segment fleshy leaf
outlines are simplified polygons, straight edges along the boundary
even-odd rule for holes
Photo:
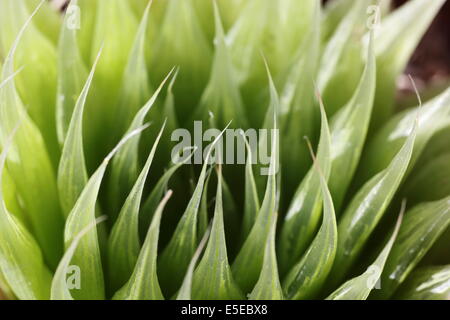
[[[88,169],[97,168],[99,158],[103,159],[111,147],[116,143],[115,136],[110,133],[116,132],[115,117],[118,111],[118,99],[125,69],[133,44],[134,36],[138,28],[138,23],[130,7],[129,1],[115,0],[103,1],[95,1],[97,6],[92,33],[92,44],[90,48],[90,60],[93,61],[99,49],[103,48],[102,58],[97,67],[96,76],[93,82],[96,94],[90,99],[86,109],[85,144],[88,165]],[[91,5],[86,5],[89,7],[84,9],[80,6],[80,11],[89,10]]]
[[[127,283],[114,295],[114,299],[119,300],[163,300],[164,298],[159,285],[157,273],[157,261],[158,243],[160,224],[162,213],[167,202],[171,196],[172,192],[169,190],[157,208],[154,215],[144,243],[131,276]]]
[[[291,269],[283,283],[284,291],[287,299],[299,300],[316,298],[329,274],[332,268],[337,249],[338,236],[335,213],[331,195],[328,189],[324,175],[320,173],[320,180],[323,203],[323,219],[322,224],[316,236],[308,249],[299,262]],[[314,160],[317,171],[321,170],[317,160]]]
[[[450,300],[450,265],[442,266],[425,267],[418,269],[411,274],[403,285],[395,295],[394,298],[401,300]]]
[[[148,98],[150,94],[149,86],[149,82],[145,57],[145,45],[149,14],[152,1],[149,1],[147,8],[145,10],[136,35],[133,46],[130,53],[127,64],[124,71],[120,94],[118,100],[118,104],[116,116],[114,123],[116,127],[116,131],[121,135],[131,123],[135,114]]]
[[[0,20],[2,24],[0,31],[0,47],[3,47],[4,52],[13,51],[15,63],[11,62],[11,66],[28,66],[17,77],[15,81],[17,89],[30,117],[41,133],[45,145],[54,167],[56,167],[59,156],[59,148],[56,133],[55,110],[57,62],[55,45],[37,29],[32,20],[45,4],[46,1],[40,1],[31,15],[24,1],[10,0],[1,0],[0,5]]]
[[[180,168],[185,164],[188,164],[195,152],[195,148],[189,147],[182,152],[193,151],[183,159],[178,159],[180,158],[174,160],[174,165],[170,167],[158,181],[154,187],[150,194],[144,203],[142,210],[139,217],[140,219],[140,228],[149,226],[151,218],[153,215],[167,187],[169,181],[176,171]]]
[[[121,149],[113,160],[111,173],[108,185],[109,186],[110,211],[111,209],[114,219],[120,209],[121,204],[122,204],[133,186],[139,174],[139,149],[140,135],[137,135],[132,139]],[[137,113],[127,131],[128,133],[131,132],[143,124],[148,113],[154,104],[160,93],[164,85],[171,75],[173,71],[172,69],[149,100]]]
[[[408,170],[409,172],[428,143],[435,133],[442,129],[450,126],[450,88],[438,96],[423,105],[423,106],[402,112],[390,120],[377,134],[371,141],[363,155],[357,177],[359,183],[363,183],[380,171],[386,168],[401,148],[410,133],[410,127],[419,112],[419,127],[417,131],[417,137],[414,145],[414,149]]]
[[[281,270],[284,274],[297,262],[308,247],[313,239],[319,225],[321,216],[322,208],[320,173],[313,166],[309,171],[297,189],[285,216],[281,230],[279,246],[279,256]],[[331,166],[331,140],[327,117],[323,104],[320,101],[321,119],[321,136],[318,149],[317,158],[318,164],[321,168],[325,178],[327,181],[330,174]]]
[[[243,136],[244,141],[246,145],[247,155],[245,170],[245,191],[244,214],[242,226],[242,239],[245,240],[252,228],[256,220],[258,213],[260,209],[260,203],[256,184],[252,166],[253,164],[253,157],[257,157],[257,155],[253,155],[251,148],[245,136]]]
[[[450,196],[438,201],[421,204],[407,212],[397,240],[393,248],[382,275],[382,290],[374,297],[381,298],[389,298],[423,257],[439,237],[447,228],[450,224]]]
[[[205,182],[208,164],[212,160],[211,155],[218,141],[222,140],[222,136],[225,131],[222,131],[215,139],[209,147],[210,147],[203,160],[204,161],[198,181],[192,196],[184,212],[179,221],[170,241],[162,253],[158,263],[158,275],[163,288],[167,290],[166,296],[170,296],[175,293],[182,281],[182,278],[188,267],[189,262],[194,254],[198,241],[197,239],[198,213]]]
[[[435,17],[439,10],[445,2],[445,0],[428,1],[418,0],[413,0],[408,2],[384,19],[375,34],[375,50],[377,58],[377,89],[375,99],[375,111],[373,117],[374,128],[383,123],[394,111],[394,97],[396,85],[396,79],[405,68],[419,42]]]
[[[234,281],[228,259],[225,236],[223,216],[222,193],[222,178],[221,169],[219,166],[218,173],[218,177],[216,198],[214,217],[207,247],[204,254],[195,271],[192,286],[192,298],[202,300],[235,300],[244,298],[241,291]]]
[[[268,239],[266,245],[265,249],[263,266],[258,280],[249,297],[250,300],[283,300],[283,293],[281,284],[279,278],[276,253],[275,248],[276,219],[274,219]]]
[[[447,154],[440,155],[432,159],[421,168],[417,168],[417,170],[410,175],[410,179],[405,183],[405,187],[403,191],[404,196],[408,199],[410,199],[409,202],[414,204],[424,202],[435,201],[441,199],[450,194],[450,153],[445,153]],[[435,188],[429,186],[440,186]]]
[[[68,12],[65,16],[63,24],[60,33],[58,45],[58,69],[56,107],[56,121],[58,140],[59,144],[63,145],[66,139],[66,135],[69,128],[72,117],[72,113],[75,108],[79,95],[88,76],[88,71],[84,63],[78,46],[77,37],[77,31],[76,26],[71,25],[73,18],[70,14],[72,8],[78,7],[78,0],[72,0],[69,5]]]
[[[308,136],[312,141],[316,141],[316,135],[318,131],[317,124],[319,109],[315,106],[314,99],[314,80],[316,77],[318,63],[320,40],[320,3],[316,0],[312,16],[312,24],[305,40],[302,46],[295,56],[294,62],[288,70],[287,79],[284,84],[282,92],[280,96],[280,129],[283,142],[280,146],[283,165],[282,170],[282,179],[285,186],[284,193],[287,199],[291,198],[303,176],[309,170],[311,163],[307,147],[302,141],[304,136]]]
[[[3,171],[8,152],[11,146],[11,140],[16,130],[14,130],[12,134],[4,145],[2,153],[0,157],[0,272],[14,294],[20,299],[27,300],[44,299],[48,299],[50,292],[51,275],[43,260],[41,250],[31,234],[27,230],[18,219],[13,216],[7,209],[4,200],[2,186],[2,181]]]
[[[149,66],[152,71],[151,76],[152,82],[158,83],[165,73],[175,64],[179,65],[180,71],[177,80],[178,85],[175,89],[175,96],[184,103],[178,105],[177,112],[180,119],[185,119],[192,114],[191,106],[197,105],[201,93],[207,82],[211,64],[212,50],[200,25],[199,20],[193,5],[193,0],[176,0],[172,1],[167,1],[165,12],[161,22],[158,26],[158,30],[157,37],[151,51],[151,60]]]
[[[178,292],[176,298],[178,300],[191,300],[192,294],[192,285],[194,274],[196,264],[208,240],[210,233],[210,228],[208,228],[200,243],[191,259],[187,269],[187,271],[182,283],[181,287]]]
[[[78,234],[74,239],[68,249],[65,253],[58,266],[53,277],[51,288],[51,300],[73,300],[73,298],[68,287],[68,282],[67,275],[69,271],[71,261],[79,243],[83,236],[91,230],[97,224],[105,220],[106,220],[106,216],[97,218],[94,224],[89,225]],[[76,274],[75,270],[74,277]]]
[[[44,138],[37,127],[28,115],[16,89],[14,81],[3,82],[14,75],[14,61],[17,48],[21,41],[23,35],[29,25],[32,18],[39,8],[39,6],[28,19],[20,31],[5,60],[1,79],[3,85],[0,89],[0,141],[3,147],[6,140],[16,123],[22,123],[14,138],[14,142],[8,156],[7,162],[8,172],[14,181],[30,222],[31,230],[42,250],[47,264],[52,267],[56,266],[63,249],[62,236],[63,217],[60,212],[58,194],[52,164],[44,142]]]
[[[273,124],[270,136],[271,142],[271,154],[269,167],[265,175],[267,175],[267,180],[265,193],[261,207],[258,213],[254,224],[249,234],[241,248],[232,265],[232,271],[236,281],[245,294],[250,293],[257,281],[263,265],[264,255],[264,250],[270,231],[273,221],[276,216],[277,204],[277,175],[279,168],[279,146],[278,126],[279,98],[270,74],[269,70],[267,69],[270,87],[270,103],[266,119],[273,119],[265,122]],[[264,168],[260,168],[262,174]]]
[[[376,82],[376,68],[375,59],[372,46],[369,46],[368,51],[367,65],[361,78],[360,83],[349,103],[332,119],[331,126],[331,171],[329,181],[329,188],[333,199],[336,212],[339,214],[340,209],[348,187],[352,179],[360,159],[366,138],[373,107]]]
[[[243,127],[247,127],[247,121],[243,106],[243,102],[241,98],[237,80],[234,75],[229,50],[226,43],[222,24],[217,6],[214,1],[214,10],[216,31],[215,46],[215,53],[211,70],[211,75],[200,102],[199,111],[201,115],[207,115],[210,110],[215,116],[216,125],[221,126],[225,125],[230,118],[234,120],[237,126]]]
[[[76,299],[104,299],[105,295],[103,277],[103,273],[97,230],[95,226],[81,239],[75,252],[72,259],[72,263],[79,268],[81,276],[79,289],[71,290],[72,296]],[[66,248],[70,246],[77,234],[87,226],[95,221],[95,214],[96,204],[101,183],[108,164],[111,159],[124,144],[134,136],[139,134],[146,126],[137,129],[127,134],[109,154],[91,177],[87,183],[66,221],[64,237]]]
[[[61,157],[58,170],[57,184],[60,197],[60,201],[64,216],[67,217],[77,200],[86,184],[88,179],[83,146],[83,117],[86,100],[91,86],[97,64],[101,54],[100,51],[83,88],[76,102],[67,132],[65,138]]]
[[[380,172],[364,185],[354,197],[342,216],[338,226],[339,234],[338,249],[334,266],[330,280],[330,286],[335,285],[344,280],[351,267],[363,248],[372,232],[385,212],[389,204],[396,192],[406,172],[411,158],[418,129],[418,118],[416,117],[408,138],[401,149],[386,169]]]
[[[385,246],[376,259],[367,269],[364,273],[346,282],[342,285],[329,296],[326,300],[366,300],[370,293],[376,286],[380,278],[386,262],[393,246],[399,231],[401,224],[404,212],[406,202],[403,202],[402,209],[393,233],[387,244]]]
[[[145,184],[156,150],[165,127],[165,123],[159,133],[155,141],[145,164],[130,193],[127,198],[111,231],[108,243],[108,258],[109,284],[112,290],[116,290],[123,286],[127,281],[132,273],[139,255],[141,247],[139,239],[139,211]]]

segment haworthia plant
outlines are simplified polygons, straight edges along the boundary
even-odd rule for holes
[[[445,87],[418,107],[396,108],[396,83],[422,37],[446,0],[411,0],[396,10],[390,0],[332,0],[323,5],[317,0],[71,0],[60,12],[47,0],[0,0],[0,297],[11,299],[280,299],[449,299],[450,123],[450,88]],[[403,197],[409,203],[401,224],[394,220]]]

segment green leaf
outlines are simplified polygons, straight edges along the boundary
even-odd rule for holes
[[[86,111],[87,115],[86,119],[85,134],[86,138],[85,143],[86,154],[88,155],[88,169],[95,168],[98,164],[99,159],[103,159],[115,142],[114,137],[110,133],[116,131],[115,121],[118,110],[118,99],[125,69],[133,45],[134,37],[138,28],[138,23],[131,9],[128,1],[114,0],[106,1],[96,1],[97,7],[96,14],[94,18],[95,24],[92,31],[92,42],[90,56],[90,60],[94,60],[99,48],[103,48],[102,58],[97,67],[96,75],[93,84],[96,93],[89,101]]]
[[[223,216],[222,193],[222,176],[221,169],[219,166],[218,171],[218,178],[214,217],[208,243],[203,257],[195,271],[192,286],[192,298],[202,300],[235,300],[244,298],[241,291],[234,281],[228,261],[227,250],[226,246]]]
[[[198,213],[205,182],[208,164],[211,160],[211,154],[219,140],[221,140],[224,130],[214,139],[206,155],[203,159],[204,163],[196,186],[192,196],[184,212],[179,221],[172,237],[164,250],[158,263],[158,275],[163,288],[166,290],[165,295],[170,296],[175,293],[182,281],[182,278],[188,267],[189,262],[194,254],[197,242]]]
[[[297,189],[287,211],[281,231],[279,246],[279,255],[281,271],[284,275],[293,265],[297,263],[302,255],[308,247],[313,239],[319,225],[322,211],[322,207],[320,173],[313,166],[309,171]],[[320,101],[321,119],[321,136],[318,149],[317,160],[327,181],[331,168],[331,140],[327,117],[323,104]]]
[[[60,14],[50,3],[46,2],[40,9],[36,15],[34,19],[34,23],[37,29],[47,38],[54,43],[58,43],[58,37],[61,26],[62,21],[61,20]],[[37,7],[42,0],[25,0],[27,6],[30,11]]]
[[[291,269],[283,283],[283,287],[287,298],[298,300],[315,298],[320,291],[332,268],[336,253],[338,236],[335,213],[331,196],[324,176],[321,172],[320,177],[321,189],[323,201],[323,219],[322,224],[315,238],[306,252],[298,263]],[[317,160],[313,160],[316,166],[316,170],[321,170]]]
[[[406,198],[410,199],[409,202],[415,204],[423,202],[435,201],[441,199],[450,194],[450,153],[437,156],[426,163],[424,167],[418,168],[410,175],[410,179],[405,183],[405,187],[402,193]]]
[[[71,290],[72,296],[76,299],[104,299],[105,295],[104,290],[103,273],[97,231],[96,227],[90,230],[80,241],[72,259],[72,264],[78,267],[81,273],[80,288],[76,290]],[[95,212],[96,204],[101,183],[108,164],[111,159],[124,144],[134,136],[139,134],[146,126],[137,129],[127,134],[109,154],[91,177],[87,183],[66,221],[64,237],[66,248],[70,246],[75,237],[79,233],[87,226],[91,224],[95,221]]]
[[[314,80],[316,77],[320,48],[320,3],[316,1],[312,16],[312,24],[305,40],[301,48],[297,52],[293,63],[289,66],[287,76],[280,99],[280,135],[283,141],[280,146],[283,165],[282,172],[282,180],[284,181],[286,198],[290,199],[298,186],[299,181],[303,178],[305,173],[309,170],[311,163],[307,147],[302,141],[304,136],[308,136],[312,141],[316,141],[317,126],[317,122],[319,110],[314,102]]]
[[[139,174],[139,150],[140,134],[131,139],[118,153],[117,156],[113,159],[111,173],[108,185],[109,187],[110,210],[114,219],[119,211],[121,206],[134,184]],[[143,107],[137,113],[127,131],[127,133],[131,132],[143,124],[148,113],[154,104],[167,80],[169,79],[174,69],[167,75],[153,95]]]
[[[394,298],[401,300],[450,300],[450,265],[443,266],[425,267],[418,269],[411,274],[403,285],[395,295]]]
[[[182,283],[181,287],[178,292],[176,299],[179,300],[191,300],[192,289],[192,285],[194,274],[195,267],[198,260],[206,244],[210,234],[210,228],[208,228],[205,233],[200,243],[191,259],[187,269],[187,271]]]
[[[166,8],[161,23],[157,26],[158,30],[156,38],[151,51],[151,57],[149,66],[152,71],[151,75],[151,79],[154,83],[158,83],[165,73],[176,64],[180,67],[180,71],[177,81],[178,85],[175,89],[175,95],[182,103],[177,106],[177,112],[180,119],[190,118],[192,114],[191,106],[196,106],[201,93],[207,82],[210,71],[211,64],[212,50],[201,27],[199,20],[193,5],[193,0],[176,0],[167,2]]]
[[[16,131],[15,129],[4,145],[2,153],[0,157],[0,272],[13,293],[20,299],[28,300],[43,299],[48,299],[50,292],[51,275],[44,263],[40,247],[33,237],[22,224],[19,220],[12,215],[7,209],[4,200],[2,186],[2,175],[8,152],[11,146],[12,138]]]
[[[60,212],[58,194],[52,164],[44,143],[44,139],[37,127],[28,115],[16,89],[14,81],[5,81],[14,76],[14,61],[17,48],[21,41],[23,35],[36,11],[28,19],[20,31],[9,52],[4,62],[1,80],[3,84],[0,90],[0,143],[4,147],[6,139],[12,131],[15,124],[22,123],[15,136],[13,145],[7,159],[8,172],[15,183],[31,225],[31,230],[42,250],[46,261],[51,267],[55,267],[62,252],[62,234],[63,218]]]
[[[247,157],[245,171],[245,194],[244,211],[244,215],[242,225],[242,239],[246,239],[250,232],[257,218],[258,213],[260,210],[260,203],[256,184],[252,166],[253,162],[253,157],[251,148],[245,136],[243,136],[244,141],[246,146],[247,153]]]
[[[131,123],[135,115],[148,98],[150,94],[149,85],[149,81],[147,71],[147,67],[145,59],[145,49],[146,33],[151,3],[151,0],[146,7],[136,35],[135,37],[133,46],[129,55],[128,61],[123,74],[121,89],[119,96],[116,116],[114,123],[119,137]]]
[[[265,249],[263,266],[258,280],[249,297],[250,300],[283,300],[283,293],[281,284],[279,278],[276,253],[275,248],[276,219],[274,219],[268,239],[266,245]]]
[[[434,243],[450,224],[450,196],[438,201],[420,204],[407,212],[397,240],[393,248],[382,275],[382,291],[374,297],[389,298],[428,251]]]
[[[320,92],[324,92],[337,68],[341,57],[345,50],[344,50],[349,41],[357,23],[367,5],[366,1],[359,1],[350,9],[346,16],[342,18],[333,35],[327,43],[321,58],[318,76],[318,88]]]
[[[155,141],[145,164],[130,193],[127,198],[111,231],[108,243],[108,258],[109,284],[112,290],[116,290],[124,285],[127,281],[132,273],[139,255],[141,247],[139,239],[139,211],[145,184],[156,150],[165,127],[165,123],[159,133]]]
[[[330,286],[337,285],[345,278],[350,268],[358,257],[372,232],[375,228],[386,210],[397,190],[405,174],[412,155],[415,140],[417,135],[418,127],[418,119],[417,116],[414,122],[414,127],[410,131],[409,136],[400,150],[387,168],[380,172],[364,185],[354,197],[342,216],[338,226],[339,234],[338,249],[335,262],[330,280]]]
[[[236,281],[245,294],[250,293],[257,281],[263,265],[264,255],[264,250],[270,230],[276,215],[277,205],[277,172],[279,168],[278,158],[279,156],[277,126],[277,118],[279,110],[279,103],[278,96],[269,72],[267,69],[270,86],[270,92],[271,100],[269,108],[268,117],[271,115],[273,119],[273,129],[275,131],[271,133],[271,148],[270,167],[266,173],[267,177],[266,189],[263,201],[254,224],[249,234],[239,252],[232,265],[232,271]]]
[[[12,63],[12,66],[27,66],[16,79],[17,90],[31,118],[43,136],[43,144],[45,144],[54,167],[56,167],[59,156],[59,147],[56,135],[55,107],[56,89],[56,49],[53,43],[42,34],[31,21],[46,2],[41,0],[31,15],[24,1],[8,0],[1,0],[0,5],[0,20],[2,24],[0,31],[0,45],[4,52],[13,51],[16,64]],[[16,39],[17,34],[21,40]]]
[[[226,38],[226,42],[230,44],[230,55],[234,69],[236,79],[238,84],[245,82],[255,70],[255,61],[258,57],[258,52],[261,48],[264,38],[264,34],[268,29],[268,21],[270,13],[270,9],[273,4],[270,0],[251,0],[240,6],[242,11],[239,14],[238,18],[229,31]]]
[[[370,293],[375,287],[379,280],[395,240],[398,234],[401,224],[404,212],[406,201],[402,205],[402,209],[393,233],[388,242],[375,260],[367,269],[363,274],[349,280],[342,285],[329,296],[328,295],[327,300],[366,300]]]
[[[209,202],[208,195],[208,189],[210,178],[211,178],[212,168],[210,168],[207,173],[207,177],[206,177],[202,199],[201,200],[199,211],[198,224],[198,228],[197,232],[199,237],[205,233],[208,227],[209,221],[209,216],[208,209],[209,205],[208,200]]]
[[[368,55],[366,67],[360,81],[359,85],[352,98],[333,118],[331,122],[331,171],[329,181],[329,187],[333,200],[336,212],[339,214],[346,192],[356,170],[365,143],[371,117],[373,106],[376,83],[376,65],[372,45],[368,47]]]
[[[95,223],[87,226],[76,236],[60,261],[52,280],[51,289],[51,300],[74,300],[67,285],[68,283],[67,274],[68,274],[71,261],[81,239],[85,235],[93,228],[99,223],[107,219],[105,215],[96,219]],[[78,276],[77,275],[75,270],[74,276]]]
[[[236,122],[236,125],[240,127],[247,127],[247,121],[243,106],[243,102],[241,98],[237,80],[233,72],[233,68],[228,47],[225,39],[224,32],[217,6],[214,1],[214,11],[216,32],[215,43],[215,53],[211,70],[211,75],[200,102],[199,111],[199,115],[203,115],[207,117],[209,111],[213,113],[215,117],[216,125],[223,126],[231,119]]]
[[[164,298],[159,285],[157,273],[157,263],[158,243],[160,224],[162,213],[167,202],[172,195],[172,191],[169,190],[164,197],[156,210],[154,215],[144,243],[131,276],[127,283],[115,294],[113,299],[118,300],[163,300]]]
[[[65,17],[60,33],[58,45],[58,56],[57,54],[58,64],[57,91],[56,108],[56,121],[58,140],[59,144],[63,145],[66,139],[67,132],[69,129],[73,111],[76,105],[79,95],[88,76],[88,71],[82,59],[77,40],[77,29],[71,25],[73,18],[69,13]],[[69,5],[69,12],[78,6],[78,0],[72,0]]]
[[[57,184],[60,197],[60,201],[64,216],[67,217],[79,197],[87,182],[88,178],[85,160],[83,144],[83,117],[86,101],[94,75],[97,64],[101,55],[100,51],[83,88],[76,102],[67,132],[65,136],[62,153],[59,165],[57,179]]]
[[[371,141],[363,155],[357,177],[359,184],[366,181],[378,172],[386,168],[401,148],[410,133],[410,127],[419,112],[419,126],[413,152],[408,171],[412,168],[428,143],[435,133],[442,129],[450,126],[450,88],[422,106],[402,112],[391,119],[377,134]]]
[[[408,2],[384,19],[375,34],[375,50],[377,58],[377,89],[375,99],[374,126],[376,127],[382,124],[394,111],[394,98],[397,78],[405,68],[420,41],[434,19],[445,0],[428,1],[418,0],[414,0]]]
[[[140,221],[139,223],[141,227],[148,227],[151,219],[167,187],[169,181],[176,171],[184,165],[190,162],[191,159],[195,153],[196,147],[189,147],[185,149],[184,148],[183,153],[192,150],[192,151],[189,155],[182,159],[178,158],[174,159],[174,165],[171,166],[158,181],[154,187],[150,194],[144,203],[142,210],[139,216]]]

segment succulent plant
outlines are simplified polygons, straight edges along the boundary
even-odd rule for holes
[[[445,0],[412,0],[392,12],[389,0],[372,1],[334,0],[323,6],[319,0],[128,0],[71,0],[63,15],[44,0],[0,0],[0,290],[8,299],[391,299],[450,299],[449,247],[450,201],[450,87],[427,102],[400,111],[395,104],[396,83],[419,42]],[[245,155],[234,160],[233,150],[220,148],[229,130]],[[182,134],[194,134],[194,143],[179,145]],[[199,124],[204,136],[195,137]],[[248,133],[257,132],[256,140]]]

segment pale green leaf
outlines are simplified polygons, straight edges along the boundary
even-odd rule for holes
[[[141,247],[139,239],[139,215],[141,202],[145,184],[156,150],[165,127],[165,123],[159,133],[155,141],[144,166],[124,204],[112,229],[109,237],[108,246],[108,257],[109,285],[112,290],[116,290],[123,286],[127,281],[132,273],[139,255]]]
[[[380,278],[386,262],[399,231],[401,224],[404,212],[406,202],[403,202],[402,209],[393,233],[388,242],[375,260],[367,269],[363,274],[349,280],[343,284],[329,296],[328,295],[327,300],[366,300],[370,293],[376,286]]]
[[[229,51],[228,46],[225,40],[224,32],[217,5],[214,5],[214,11],[216,32],[215,41],[215,53],[211,70],[211,75],[208,83],[202,95],[198,111],[200,115],[208,116],[208,110],[214,114],[216,125],[221,126],[225,125],[231,118],[235,122],[237,126],[243,127],[247,127],[247,121],[243,106],[243,102],[241,97],[237,80],[234,73]]]
[[[74,23],[73,18],[70,14],[72,8],[77,8],[78,4],[78,0],[72,0],[68,9],[69,14],[65,15],[64,21],[60,32],[58,46],[58,69],[56,107],[56,124],[59,144],[63,145],[66,139],[66,135],[69,128],[72,117],[72,113],[75,108],[79,95],[88,76],[88,71],[82,59],[77,40],[77,28],[71,23]]]
[[[382,290],[375,296],[381,298],[389,298],[424,256],[439,237],[447,228],[450,224],[450,196],[437,201],[420,204],[407,212],[397,240],[393,247],[385,268],[382,275]]]
[[[338,249],[334,266],[330,280],[330,286],[335,285],[344,280],[350,268],[363,249],[365,244],[385,212],[397,190],[406,172],[411,158],[418,129],[418,118],[414,119],[414,127],[410,129],[409,136],[400,150],[389,165],[389,166],[380,172],[364,185],[354,197],[342,216],[338,226],[339,234]]]
[[[293,265],[297,263],[302,255],[310,244],[319,226],[322,210],[321,187],[320,174],[313,166],[309,171],[298,187],[290,204],[286,213],[281,230],[279,246],[280,269],[284,275]],[[317,158],[318,164],[321,168],[325,178],[327,181],[330,174],[331,166],[331,140],[327,117],[323,104],[320,101],[321,119],[321,136],[318,149]]]
[[[331,121],[331,171],[329,181],[329,188],[333,199],[336,212],[339,214],[347,189],[353,177],[361,156],[370,122],[373,106],[376,83],[376,68],[375,59],[372,46],[369,46],[368,51],[367,65],[361,78],[359,85],[350,101],[339,112]]]
[[[125,131],[131,123],[135,115],[148,98],[150,94],[149,85],[149,81],[147,71],[147,67],[145,59],[145,49],[146,33],[151,3],[151,0],[145,10],[136,35],[135,37],[133,46],[129,55],[128,61],[123,74],[121,89],[118,99],[118,105],[114,123],[119,136]]]
[[[51,300],[73,300],[73,298],[68,287],[68,282],[67,275],[69,271],[71,261],[79,243],[83,236],[89,232],[95,225],[105,220],[106,220],[106,215],[97,219],[94,224],[89,225],[78,234],[74,239],[69,247],[65,253],[58,266],[53,277],[51,287]],[[81,276],[75,272],[74,272],[73,276]]]
[[[211,228],[208,228],[198,246],[194,254],[191,259],[187,269],[186,275],[184,277],[181,287],[177,293],[176,300],[191,300],[192,294],[192,285],[194,274],[195,268],[198,260],[208,240],[210,233]]]
[[[63,249],[62,236],[63,217],[60,212],[58,194],[52,164],[45,145],[43,137],[37,127],[28,115],[16,89],[14,81],[3,82],[14,75],[14,62],[16,50],[21,42],[22,37],[38,7],[24,24],[12,46],[4,63],[1,79],[3,84],[0,90],[0,140],[2,147],[13,129],[14,124],[22,123],[14,138],[14,142],[8,155],[7,164],[8,172],[14,181],[21,198],[31,225],[31,230],[42,250],[46,261],[52,267],[56,266]],[[2,1],[1,3],[11,3]]]
[[[158,243],[160,224],[162,213],[167,202],[171,196],[172,192],[169,190],[161,201],[156,210],[154,215],[144,243],[138,257],[133,273],[127,283],[114,295],[114,299],[119,300],[163,300],[164,298],[159,285],[157,273],[157,263]]]
[[[171,296],[179,287],[183,279],[182,278],[188,267],[189,262],[194,254],[198,241],[197,231],[198,225],[198,213],[200,205],[205,182],[208,164],[212,160],[211,155],[217,144],[222,138],[223,130],[215,139],[212,143],[206,155],[203,159],[204,163],[202,167],[198,181],[192,196],[184,212],[179,221],[172,237],[165,249],[164,249],[158,262],[158,275],[162,285],[167,291],[167,296]]]
[[[193,151],[185,157],[181,158],[174,158],[174,165],[171,166],[158,181],[154,187],[150,194],[144,203],[139,217],[140,221],[140,228],[149,226],[151,218],[153,215],[167,187],[169,181],[175,173],[180,168],[185,164],[189,163],[195,153],[196,148],[189,147],[189,148],[184,149],[183,153],[189,151]]]
[[[218,173],[217,191],[215,201],[215,211],[208,243],[204,254],[195,271],[192,286],[192,298],[202,300],[233,300],[242,299],[243,295],[234,281],[228,260],[223,217],[222,192],[222,176],[221,169],[219,166]]]
[[[87,182],[88,176],[85,161],[83,142],[83,117],[86,101],[94,75],[97,64],[101,55],[100,51],[83,88],[77,100],[72,114],[70,115],[71,119],[66,133],[61,157],[58,170],[57,183],[60,199],[60,201],[64,216],[67,217],[76,202]]]
[[[273,129],[276,133],[271,135],[271,149],[270,164],[269,168],[261,168],[266,170],[267,180],[266,189],[262,204],[250,233],[246,239],[232,265],[232,271],[236,281],[245,294],[250,293],[257,281],[263,265],[264,255],[264,249],[269,236],[271,227],[276,216],[277,204],[277,174],[279,167],[279,156],[277,126],[277,120],[279,109],[279,103],[278,96],[271,77],[269,71],[267,71],[270,85],[270,93],[271,99],[268,116],[272,116]]]
[[[2,178],[8,151],[9,151],[12,141],[12,136],[10,136],[4,145],[2,153],[0,157],[0,272],[11,290],[19,299],[29,300],[42,299],[48,299],[50,292],[51,275],[44,262],[39,246],[33,237],[17,218],[14,217],[7,209],[4,200],[2,186]],[[14,129],[12,135],[16,132]]]
[[[75,290],[71,290],[72,296],[76,299],[105,299],[103,273],[97,229],[95,226],[81,239],[75,252],[72,259],[72,264],[78,267],[81,273],[80,288]],[[117,152],[127,141],[140,133],[146,126],[137,129],[127,134],[109,154],[95,172],[90,178],[75,204],[66,221],[64,237],[66,248],[68,248],[78,233],[86,227],[95,221],[96,204],[101,183],[106,170],[107,166],[111,159]]]
[[[283,283],[283,287],[287,299],[299,300],[316,298],[323,286],[332,268],[336,253],[337,248],[338,236],[335,213],[332,200],[331,195],[328,189],[326,180],[321,172],[320,177],[321,190],[323,202],[323,217],[322,224],[316,236],[308,249],[299,262],[291,269]],[[313,160],[316,166],[316,170],[321,170],[317,160]]]
[[[134,184],[139,174],[139,144],[141,136],[137,135],[132,139],[118,152],[117,156],[113,159],[111,173],[108,185],[109,189],[110,209],[114,218],[115,218],[120,209],[121,205],[127,196]],[[128,133],[134,130],[143,124],[148,113],[154,104],[167,80],[169,79],[173,71],[173,69],[166,77],[152,96],[142,108],[137,113],[127,131]]]
[[[395,299],[404,300],[450,300],[450,265],[442,266],[425,267],[418,269],[412,273],[404,284],[394,296]]]
[[[274,219],[265,249],[263,266],[259,278],[249,297],[250,300],[283,300],[284,296],[279,277],[275,247],[276,219]]]
[[[245,136],[243,136],[244,141],[246,146],[247,153],[247,157],[245,169],[245,194],[244,211],[244,215],[242,225],[242,239],[245,240],[250,232],[256,220],[258,213],[260,209],[260,203],[254,175],[252,166],[257,155],[252,156],[252,151],[250,146]]]
[[[375,34],[375,51],[377,58],[377,89],[375,99],[375,111],[373,117],[373,125],[376,127],[383,124],[386,119],[394,113],[394,99],[397,78],[405,68],[420,41],[434,19],[440,9],[446,0],[425,1],[421,0],[413,0],[407,2],[384,19]]]

